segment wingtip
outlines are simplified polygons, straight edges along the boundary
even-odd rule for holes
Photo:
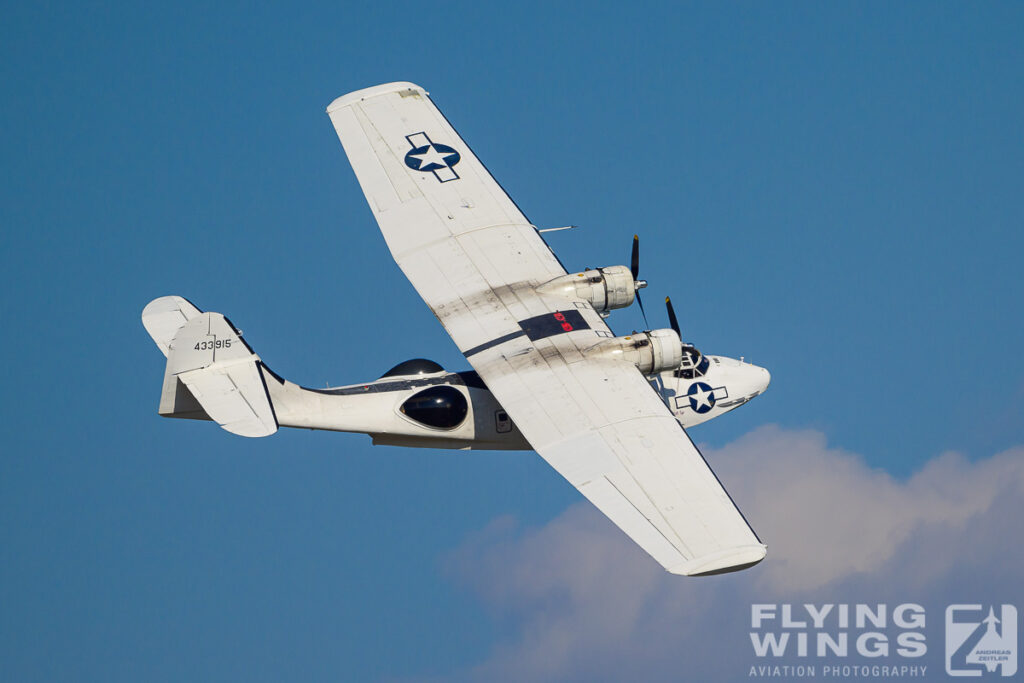
[[[761,562],[766,557],[766,546],[762,544],[731,548],[715,553],[696,558],[685,563],[668,568],[669,573],[688,576],[708,576],[739,571],[753,566]]]
[[[341,96],[332,101],[326,110],[328,114],[359,101],[396,92],[409,92],[425,96],[429,94],[425,89],[415,83],[401,81],[382,84],[354,91]]]

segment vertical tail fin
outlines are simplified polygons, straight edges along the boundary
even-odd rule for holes
[[[201,418],[207,416],[229,432],[250,437],[267,436],[277,431],[278,424],[260,368],[261,360],[242,339],[235,328],[222,314],[211,312],[203,313],[182,297],[163,297],[150,303],[143,311],[143,324],[156,343],[168,357],[160,412],[164,415]]]

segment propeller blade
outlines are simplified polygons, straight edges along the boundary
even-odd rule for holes
[[[679,326],[670,297],[666,296],[665,301],[669,319],[670,326],[681,338],[681,334]]]
[[[633,239],[631,261],[631,270],[634,281],[638,280],[639,268],[639,240],[638,235],[635,234]]]
[[[651,329],[650,327],[642,301],[639,290],[636,290],[636,300],[639,306],[643,316],[645,323],[645,329]]]

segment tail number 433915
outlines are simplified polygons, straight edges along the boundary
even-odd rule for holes
[[[211,350],[223,348],[230,348],[232,339],[217,339],[215,340],[198,342],[193,349],[199,351],[206,350]]]

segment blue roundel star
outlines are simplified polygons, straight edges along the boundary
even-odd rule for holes
[[[696,382],[691,384],[687,392],[691,409],[700,414],[708,412],[714,407],[715,403],[714,391],[708,384],[701,382]]]
[[[429,172],[444,168],[450,168],[456,165],[460,160],[462,156],[454,149],[444,144],[433,143],[414,148],[407,153],[404,160],[407,166],[415,170]]]

